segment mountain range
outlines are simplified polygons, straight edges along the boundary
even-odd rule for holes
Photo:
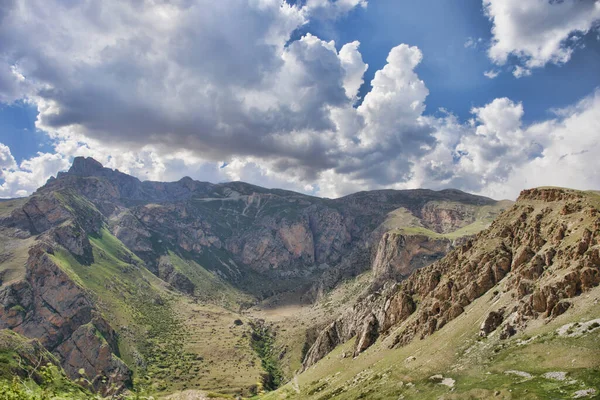
[[[600,374],[600,193],[557,188],[525,189],[516,201],[499,201],[454,190],[376,190],[330,199],[236,182],[214,184],[185,178],[171,183],[145,181],[105,167],[93,159],[77,157],[68,171],[60,173],[29,197],[0,201],[0,382],[15,382],[44,391],[49,385],[47,365],[54,366],[53,386],[78,399],[99,396],[155,396],[169,398],[227,398],[231,396],[302,399],[475,398],[555,398],[599,396]]]

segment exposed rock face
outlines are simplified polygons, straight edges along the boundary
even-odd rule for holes
[[[0,328],[9,328],[31,338],[36,338],[59,358],[66,372],[74,378],[81,367],[89,377],[104,376],[108,382],[104,387],[98,378],[95,384],[100,391],[113,384],[118,387],[131,384],[130,370],[119,358],[115,332],[101,316],[92,301],[93,295],[52,253],[67,250],[81,265],[93,267],[96,241],[106,227],[144,262],[143,266],[181,292],[192,295],[196,289],[192,280],[167,260],[169,251],[198,264],[260,297],[302,286],[306,288],[306,298],[316,299],[345,277],[355,276],[369,268],[372,255],[383,234],[394,227],[386,223],[390,213],[401,208],[420,226],[443,234],[473,222],[478,208],[497,204],[494,200],[453,190],[437,191],[423,190],[363,192],[337,199],[322,199],[283,190],[270,190],[239,182],[215,185],[186,178],[170,183],[144,182],[118,171],[105,168],[93,159],[77,157],[70,170],[49,181],[22,205],[0,220],[0,229],[15,237],[36,241],[26,266],[26,278],[0,286]],[[375,293],[342,320],[335,322],[317,342],[323,352],[359,333],[357,353],[369,347],[380,333],[414,312],[416,302],[408,291],[402,296],[389,284],[381,293]],[[422,267],[440,257],[450,249],[452,243],[445,239],[389,234],[376,257],[376,270],[382,282],[389,278],[401,279],[413,269]],[[126,264],[139,265],[139,259],[127,252],[116,257]]]
[[[120,393],[126,386],[131,384],[131,371],[123,361],[114,354],[119,351],[115,342],[111,343],[107,342],[106,337],[98,328],[109,326],[104,322],[93,321],[87,324],[78,327],[67,341],[61,343],[55,350],[67,375],[72,378],[79,376],[79,370],[83,368],[86,376],[91,378],[92,385],[95,390],[105,393]],[[115,334],[110,328],[108,334]]]
[[[475,221],[475,211],[473,206],[460,204],[447,205],[436,202],[432,202],[425,205],[420,211],[422,221],[425,226],[436,232],[441,233],[451,232],[459,228]]]
[[[449,239],[441,238],[434,238],[424,235],[409,235],[393,232],[389,232],[384,234],[379,243],[373,264],[373,279],[375,287],[379,287],[388,280],[400,280],[408,276],[415,270],[423,267],[443,257],[451,248],[452,244]]]
[[[450,253],[443,259],[415,272],[400,284],[385,288],[376,298],[370,296],[360,301],[333,324],[338,332],[347,333],[338,337],[338,344],[349,339],[355,334],[360,338],[365,335],[372,339],[374,323],[364,325],[364,321],[372,316],[378,318],[379,334],[384,334],[393,326],[402,326],[394,341],[396,345],[404,345],[412,340],[430,335],[463,312],[465,307],[503,280],[516,299],[515,306],[511,311],[497,310],[490,314],[481,329],[486,334],[502,325],[500,337],[505,338],[512,335],[531,318],[552,318],[567,311],[570,305],[568,299],[600,284],[600,222],[597,197],[566,189],[535,189],[523,192],[514,206],[499,217],[490,228]],[[326,349],[335,347],[331,337],[325,341],[321,334],[308,352],[303,365],[305,369],[324,356]],[[383,311],[388,303],[406,304],[406,307],[397,307],[393,317]],[[358,340],[357,353],[364,350],[364,341]],[[415,299],[420,299],[418,307],[407,306],[416,303]]]
[[[118,348],[116,342],[116,335],[110,326],[98,315],[92,302],[85,293],[50,257],[52,250],[48,245],[41,243],[31,249],[27,267],[26,279],[0,288],[0,329],[10,329],[29,338],[37,338],[44,347],[59,357],[61,364],[71,379],[79,378],[78,369],[84,368],[88,377],[94,378],[96,388],[104,393],[111,387],[129,386],[131,382],[131,371],[118,357]],[[97,338],[94,333],[98,331],[105,338],[111,338],[110,344]],[[101,380],[102,376],[108,379],[104,384]]]
[[[27,201],[22,208],[15,210],[10,217],[3,221],[3,225],[9,227],[15,227],[30,234],[35,234],[43,232],[70,219],[72,216],[61,204],[59,200],[53,195],[47,195],[43,196],[34,196]]]
[[[23,280],[14,281],[0,287],[0,329],[8,328],[26,337],[38,339],[44,347],[55,355],[70,378],[80,378],[78,371],[83,368],[86,372],[87,377],[94,380],[94,388],[104,394],[131,385],[131,371],[118,357],[119,353],[116,338],[116,333],[100,315],[86,290],[78,285],[68,273],[63,270],[52,257],[57,246],[62,246],[83,264],[90,264],[93,259],[92,250],[88,235],[97,233],[103,222],[103,217],[87,200],[74,196],[64,196],[59,192],[43,192],[30,198],[22,207],[14,210],[11,216],[0,222],[2,227],[12,229],[18,237],[40,234],[35,245],[31,247],[25,268],[26,272]]]
[[[359,334],[356,338],[355,350],[354,355],[356,356],[365,350],[373,344],[376,340],[378,336],[379,323],[375,315],[372,314],[367,317],[363,323],[363,325],[359,331]]]
[[[168,259],[168,257],[162,257],[159,263],[158,268],[158,276],[166,282],[170,284],[175,288],[185,293],[192,295],[194,294],[195,286],[187,277],[175,269],[174,267]]]
[[[484,337],[486,336],[495,330],[500,326],[504,319],[504,309],[501,309],[497,311],[491,311],[483,322],[480,328],[480,336]]]
[[[317,198],[283,190],[269,190],[240,182],[214,185],[185,178],[173,183],[143,182],[131,176],[103,167],[93,159],[77,157],[69,171],[48,182],[28,203],[27,212],[15,219],[25,229],[39,233],[71,218],[55,195],[66,192],[76,193],[78,200],[69,205],[75,210],[81,202],[91,202],[98,213],[78,223],[87,231],[99,228],[98,220],[107,222],[113,234],[145,261],[149,270],[158,275],[159,260],[168,248],[186,253],[204,266],[241,285],[245,275],[263,275],[265,280],[273,280],[269,293],[277,292],[280,280],[295,280],[294,285],[313,285],[311,292],[317,293],[327,290],[344,277],[350,277],[369,269],[371,248],[385,231],[378,229],[392,211],[401,208],[435,232],[447,232],[472,222],[479,207],[494,205],[495,201],[454,190],[435,191],[425,190],[363,192],[333,200]],[[421,266],[433,261],[441,254],[432,242],[431,248],[427,243],[412,257],[411,268]],[[85,243],[73,242],[69,245],[78,252]],[[290,287],[291,281],[280,289]],[[85,213],[73,212],[79,217]],[[359,255],[365,250],[367,257]]]

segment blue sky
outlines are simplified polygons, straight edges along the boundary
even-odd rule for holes
[[[46,133],[36,129],[35,122],[38,112],[36,105],[21,101],[10,104],[0,104],[0,142],[10,147],[12,154],[18,163],[33,156],[38,152],[51,151],[51,142]]]
[[[470,0],[447,1],[431,0],[410,1],[406,0],[381,0],[370,2],[367,8],[355,8],[348,16],[333,23],[316,21],[300,29],[296,36],[311,32],[326,40],[335,40],[338,47],[354,40],[360,41],[363,58],[369,66],[361,93],[367,93],[370,88],[370,82],[375,72],[384,66],[389,49],[402,42],[417,46],[424,52],[424,59],[417,69],[419,75],[428,85],[430,92],[427,102],[427,113],[434,113],[441,107],[448,109],[464,119],[470,118],[470,108],[485,104],[499,97],[507,97],[517,101],[522,101],[527,112],[523,121],[530,122],[548,117],[548,109],[564,107],[591,93],[600,83],[600,42],[593,31],[585,37],[585,49],[575,52],[568,63],[561,65],[551,64],[527,78],[515,79],[507,70],[495,79],[487,79],[482,73],[494,67],[485,52],[491,39],[492,23],[484,14],[481,2]],[[469,38],[482,39],[476,48],[466,48],[465,44]]]
[[[11,2],[0,4],[0,198],[26,195],[69,164],[75,155],[93,156],[103,163],[144,179],[173,180],[185,175],[207,181],[242,180],[327,196],[337,196],[364,189],[429,187],[435,189],[452,187],[497,197],[513,197],[525,187],[547,184],[600,189],[598,162],[589,156],[600,134],[593,127],[600,109],[600,0],[551,2],[547,0],[460,0],[454,1],[422,0],[306,0],[281,4],[281,0],[212,2],[207,0],[169,3],[106,0],[80,4],[61,0],[34,1],[18,8]]]

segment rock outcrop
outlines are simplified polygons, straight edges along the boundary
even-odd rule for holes
[[[384,234],[380,241],[377,249],[372,267],[373,273],[373,283],[375,288],[379,288],[386,282],[392,280],[398,281],[407,277],[415,270],[430,264],[446,255],[452,247],[452,241],[443,237],[437,238],[420,234],[407,234],[392,231]]]
[[[190,279],[180,272],[176,270],[172,263],[168,259],[168,257],[163,257],[160,261],[158,267],[158,276],[166,282],[170,284],[175,288],[186,294],[193,295],[195,290],[195,286]]]
[[[10,329],[28,338],[35,338],[49,351],[57,356],[69,377],[73,379],[79,378],[79,369],[84,368],[88,377],[93,378],[95,389],[105,394],[131,385],[131,371],[118,357],[118,349],[115,332],[96,310],[93,303],[84,290],[75,283],[52,259],[53,249],[44,243],[40,243],[32,248],[27,263],[27,274],[25,279],[0,288],[0,329]],[[109,342],[99,338],[111,338]]]
[[[469,304],[503,281],[505,289],[515,294],[514,306],[509,310],[494,310],[486,320],[481,330],[485,335],[501,327],[500,337],[508,338],[534,318],[553,318],[567,311],[570,305],[568,300],[600,284],[600,221],[597,195],[564,189],[543,188],[523,191],[516,204],[496,219],[489,229],[481,233],[430,266],[415,271],[404,282],[383,288],[382,292],[362,299],[350,310],[332,324],[341,335],[333,336],[323,331],[308,352],[303,364],[305,370],[325,355],[326,351],[356,335],[358,339],[355,354],[365,350],[365,343],[372,342],[374,337],[390,332],[395,327],[394,345],[401,346],[416,338],[423,338],[442,328],[450,321],[460,315]],[[390,313],[385,311],[388,304],[402,304]],[[373,332],[373,326],[379,326],[377,333]],[[370,322],[373,315],[378,322]]]
[[[30,338],[36,338],[59,359],[65,371],[74,378],[82,367],[98,390],[130,385],[132,373],[120,359],[116,333],[101,315],[108,309],[97,306],[98,282],[88,286],[69,267],[69,262],[91,268],[101,261],[108,268],[114,267],[124,274],[144,267],[174,288],[187,295],[197,295],[198,277],[187,276],[168,260],[171,253],[192,265],[200,265],[216,277],[245,290],[258,299],[301,287],[305,299],[317,299],[343,279],[361,274],[370,267],[374,256],[378,292],[369,296],[364,304],[331,326],[319,342],[321,353],[358,333],[357,353],[369,347],[380,333],[414,312],[416,302],[410,295],[393,297],[395,285],[382,285],[387,280],[403,279],[414,269],[423,267],[444,255],[454,245],[449,240],[432,236],[386,234],[378,252],[376,247],[384,233],[404,226],[402,221],[390,221],[390,214],[401,209],[418,226],[441,235],[474,222],[481,208],[497,206],[497,201],[452,190],[420,190],[363,192],[337,199],[323,199],[283,190],[267,189],[241,182],[214,184],[186,179],[168,183],[142,181],[119,171],[106,168],[93,159],[76,157],[70,171],[61,173],[0,219],[1,234],[33,243],[23,278],[0,285],[0,328],[9,328]],[[98,250],[98,243],[108,230],[112,235],[104,250]],[[102,282],[104,289],[113,289],[121,282]],[[124,291],[135,290],[136,283],[120,286]]]

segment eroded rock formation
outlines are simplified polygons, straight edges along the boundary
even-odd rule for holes
[[[394,345],[404,345],[415,339],[430,335],[461,314],[468,305],[501,282],[505,282],[505,290],[513,292],[515,296],[514,306],[509,310],[495,310],[484,323],[482,330],[486,335],[500,327],[502,338],[510,337],[531,318],[553,318],[567,311],[570,305],[569,299],[600,284],[600,220],[597,200],[591,195],[565,189],[543,189],[524,190],[515,205],[496,219],[490,228],[449,253],[446,257],[425,268],[415,271],[403,282],[385,287],[382,291],[362,299],[321,333],[307,354],[303,364],[305,370],[337,345],[357,335],[356,354],[362,351],[379,335],[388,333],[394,326]],[[331,327],[335,327],[336,335],[331,335]],[[388,304],[400,304],[392,309]],[[378,325],[377,333],[372,329]]]

